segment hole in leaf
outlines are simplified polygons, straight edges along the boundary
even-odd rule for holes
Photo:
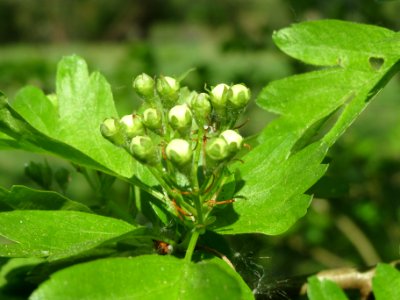
[[[369,57],[369,62],[372,69],[376,71],[379,71],[383,65],[385,61],[384,58],[376,57]]]
[[[342,105],[341,105],[328,115],[312,124],[303,134],[301,138],[295,143],[291,150],[291,156],[313,143],[320,140],[333,128],[343,112],[348,103],[350,103],[354,98],[355,96],[352,92],[346,99]]]

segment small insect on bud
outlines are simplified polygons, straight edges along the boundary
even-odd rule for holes
[[[139,161],[145,164],[153,165],[157,163],[159,160],[159,156],[156,148],[150,137],[146,136],[137,136],[132,139],[132,140],[130,144],[130,151],[133,157]]]
[[[136,115],[132,114],[122,117],[120,121],[121,127],[121,128],[127,138],[132,138],[139,135],[143,135],[144,133],[144,128],[141,119]]]
[[[210,98],[211,102],[215,108],[222,108],[226,106],[227,101],[230,96],[231,93],[230,88],[228,85],[221,83],[223,84],[219,84],[212,89],[210,93]]]
[[[219,161],[223,160],[228,157],[229,153],[228,149],[228,145],[224,138],[218,137],[207,142],[206,149],[206,153],[208,157],[215,161]]]
[[[120,125],[117,119],[113,118],[106,118],[100,126],[100,130],[103,137],[107,139],[114,144],[120,146],[124,144],[125,140],[124,136],[121,130]]]
[[[133,87],[136,93],[141,96],[145,98],[152,98],[154,95],[154,89],[155,83],[153,78],[152,78],[148,75],[144,73],[142,73],[135,78],[133,82]]]
[[[231,87],[231,96],[229,97],[229,101],[234,107],[239,108],[244,108],[248,103],[251,97],[251,95],[250,91],[245,85],[241,84],[236,84]]]
[[[190,145],[186,140],[180,139],[172,139],[174,140],[170,141],[166,148],[166,155],[168,159],[172,161],[175,165],[179,166],[183,166],[190,162],[192,157],[192,150]]]
[[[171,126],[173,128],[180,131],[184,131],[191,128],[192,122],[192,114],[190,110],[186,104],[181,104],[183,105],[177,105],[175,106],[169,111],[168,116],[169,123]]]
[[[226,141],[228,148],[227,146],[228,151],[230,154],[234,154],[238,152],[241,148],[243,143],[243,138],[240,134],[233,130],[226,130],[220,134],[220,138],[221,137]]]
[[[162,100],[163,101],[167,104],[167,107],[171,107],[174,103],[175,104],[179,96],[179,92],[180,86],[179,81],[171,77],[167,76],[161,76],[163,77],[158,78],[156,82],[156,89],[158,93]]]
[[[209,95],[205,93],[200,93],[194,98],[193,99],[191,103],[191,108],[195,117],[196,121],[200,127],[201,126],[204,125],[205,121],[209,116],[211,112],[211,105],[209,99]]]
[[[158,109],[152,108],[147,108],[143,113],[143,124],[148,128],[153,130],[160,129],[162,125],[162,117],[161,113]]]

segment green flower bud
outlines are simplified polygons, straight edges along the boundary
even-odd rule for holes
[[[116,145],[120,146],[124,144],[125,139],[120,127],[120,125],[117,119],[113,118],[106,118],[100,126],[100,130],[103,137],[107,139]]]
[[[184,101],[188,106],[189,107],[191,108],[192,106],[192,104],[195,98],[197,98],[198,94],[196,91],[191,91],[189,95],[185,97]]]
[[[226,142],[228,146],[228,151],[230,154],[234,154],[238,152],[241,149],[243,141],[243,137],[240,134],[233,130],[226,130],[220,134],[220,138],[221,136]]]
[[[224,108],[226,105],[227,101],[231,94],[230,88],[228,85],[224,84],[219,84],[213,88],[210,93],[210,98],[211,102],[215,108]]]
[[[218,137],[207,142],[206,149],[206,153],[208,157],[215,161],[219,161],[223,160],[228,157],[229,153],[228,149],[228,145],[224,138]]]
[[[137,76],[134,80],[133,83],[133,87],[137,94],[145,98],[152,98],[154,95],[154,87],[155,83],[153,78],[152,78],[148,75],[144,73],[141,73],[143,74]]]
[[[183,131],[191,128],[192,122],[192,114],[190,110],[185,103],[181,105],[177,105],[175,106],[169,111],[168,116],[169,123],[171,126],[173,128],[180,131]]]
[[[147,108],[143,113],[143,124],[148,128],[153,130],[160,129],[162,125],[162,116],[160,111],[156,109],[152,108]]]
[[[209,99],[209,95],[205,93],[200,93],[194,98],[193,99],[191,103],[191,108],[194,114],[196,121],[200,127],[201,126],[204,125],[204,124],[206,120],[209,116],[211,112],[211,105]]]
[[[127,138],[132,138],[139,135],[143,135],[144,133],[144,128],[142,122],[138,116],[133,114],[129,115],[127,115],[121,118],[120,122],[121,126],[121,128]]]
[[[129,149],[133,157],[139,161],[145,164],[153,165],[157,163],[159,161],[159,157],[157,149],[149,136],[136,136],[131,140],[130,147]]]
[[[175,165],[180,166],[182,166],[186,164],[191,161],[192,155],[192,150],[190,145],[186,140],[180,139],[172,139],[174,140],[170,141],[166,148],[166,155],[168,159],[172,161]]]
[[[179,97],[179,92],[180,86],[179,81],[171,77],[165,76],[158,78],[156,84],[156,89],[159,95],[164,101],[167,106],[167,108],[172,106],[176,102]]]
[[[245,85],[241,84],[236,84],[231,87],[231,96],[229,99],[229,101],[234,107],[239,108],[244,108],[248,103],[251,97],[251,95],[250,91]]]

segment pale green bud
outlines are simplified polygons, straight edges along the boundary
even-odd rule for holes
[[[220,134],[220,138],[221,136],[226,142],[228,146],[228,151],[232,154],[236,153],[241,149],[243,142],[243,138],[240,134],[233,130],[226,130]]]
[[[166,102],[167,106],[171,107],[176,102],[179,97],[179,92],[180,86],[179,81],[171,77],[165,76],[161,76],[163,77],[158,78],[156,82],[156,89],[159,95],[164,102]]]
[[[170,141],[166,148],[166,155],[168,159],[172,161],[175,165],[180,166],[181,166],[185,165],[191,161],[192,155],[192,150],[190,145],[186,140],[180,139],[172,139],[174,140]]]
[[[169,111],[168,116],[169,123],[171,126],[173,128],[180,131],[188,129],[190,129],[192,124],[192,114],[190,110],[185,103],[181,105],[177,105],[175,106]]]
[[[159,161],[159,157],[157,149],[149,136],[136,136],[131,140],[130,147],[129,149],[133,157],[139,161],[145,164],[153,165],[157,163]]]
[[[185,103],[190,107],[191,107],[194,100],[195,99],[197,98],[198,94],[196,91],[192,91],[185,99]]]
[[[215,161],[219,161],[223,160],[228,157],[229,153],[228,149],[228,145],[224,138],[218,137],[207,142],[206,149],[206,153],[208,157]]]
[[[229,101],[234,107],[239,108],[244,108],[248,103],[251,97],[251,95],[250,91],[245,85],[241,84],[236,84],[231,87],[231,97],[229,97]]]
[[[222,108],[226,106],[227,101],[230,96],[231,93],[230,88],[228,85],[221,83],[216,86],[211,90],[210,94],[210,98],[211,102],[215,108]]]
[[[125,140],[124,137],[123,133],[121,131],[120,125],[117,119],[113,118],[106,118],[100,126],[100,130],[103,137],[107,139],[111,142],[119,146],[123,145]]]
[[[111,136],[118,132],[119,131],[118,124],[117,120],[113,118],[109,118],[105,120],[104,120],[100,127],[102,135],[105,137]]]
[[[152,98],[154,95],[154,87],[155,83],[153,78],[152,78],[148,75],[144,73],[142,73],[135,78],[133,82],[133,87],[137,94],[145,98]]]
[[[162,116],[160,111],[156,109],[152,108],[147,108],[143,113],[143,124],[148,128],[153,130],[160,129],[162,125]]]
[[[209,95],[205,93],[200,93],[194,98],[193,99],[191,103],[191,108],[195,117],[196,120],[199,126],[202,126],[205,122],[206,118],[207,119],[211,112],[211,105],[209,99]]]
[[[121,128],[127,138],[132,138],[139,135],[143,135],[144,133],[144,128],[141,119],[136,115],[132,114],[124,116],[120,120]]]

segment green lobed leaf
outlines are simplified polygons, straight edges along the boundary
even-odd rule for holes
[[[52,153],[78,164],[124,177],[129,178],[136,174],[136,178],[150,185],[155,184],[155,180],[147,170],[140,169],[139,164],[124,150],[113,145],[102,137],[99,127],[102,121],[109,117],[117,117],[110,86],[101,74],[97,72],[89,74],[87,66],[84,60],[76,55],[62,58],[58,66],[56,88],[56,95],[46,95],[37,87],[27,86],[18,92],[11,108],[3,95],[1,96],[0,115],[0,131],[4,132],[0,138],[0,147],[22,149],[30,151]]]
[[[315,276],[308,278],[307,293],[309,300],[346,300],[348,299],[343,291],[337,284],[332,281],[328,280],[320,280]]]
[[[276,45],[287,54],[297,59],[307,63],[323,66],[332,66],[337,65],[346,66],[354,64],[368,66],[369,57],[382,58],[399,55],[399,43],[392,40],[394,32],[388,29],[376,26],[349,22],[337,20],[319,20],[295,24],[290,27],[280,30],[274,33],[273,38]]]
[[[47,299],[61,300],[74,299],[108,299],[112,300],[123,299],[162,299],[166,300],[185,299],[201,300],[220,299],[254,299],[250,290],[237,273],[225,263],[218,259],[209,260],[198,263],[186,262],[171,256],[146,255],[133,258],[110,258],[77,265],[54,273],[49,280],[45,282],[31,295],[30,300]],[[110,276],[110,270],[112,270],[112,276]]]
[[[4,95],[0,94],[0,129],[7,138],[0,141],[5,147],[24,150],[41,153],[46,153],[46,151],[52,153],[76,163],[107,172],[108,170],[97,162],[86,155],[67,144],[49,137],[37,130],[24,120],[22,116],[17,113],[8,103]]]
[[[104,139],[99,130],[101,122],[108,117],[117,117],[110,86],[101,74],[97,72],[89,74],[85,61],[77,56],[69,56],[62,59],[58,65],[56,87],[56,95],[47,96],[40,90],[34,87],[26,87],[18,93],[13,104],[14,109],[23,116],[26,121],[41,132],[55,139],[70,145],[114,172],[128,178],[133,175],[132,158],[124,150],[116,147]]]
[[[381,263],[377,266],[375,275],[372,280],[373,291],[376,300],[395,300],[400,299],[400,273],[397,269],[390,265]]]
[[[400,52],[391,43],[397,43],[397,35],[389,30],[365,27],[365,31],[376,30],[376,34],[362,35],[365,40],[362,48],[340,40],[343,36],[363,29],[365,25],[327,20],[323,21],[301,23],[290,28],[281,30],[275,34],[275,41],[286,53],[310,63],[336,66],[287,78],[270,83],[261,92],[257,99],[257,104],[266,110],[282,115],[271,122],[259,136],[259,145],[242,158],[244,164],[236,163],[231,170],[236,169],[237,179],[242,187],[236,193],[233,208],[220,210],[215,228],[222,233],[233,234],[251,232],[258,232],[266,234],[278,234],[284,232],[299,218],[304,215],[310,203],[311,196],[305,194],[310,187],[325,173],[327,166],[321,163],[327,151],[365,108],[371,99],[399,69]],[[372,68],[369,59],[356,59],[365,57],[366,53],[372,58],[379,57],[383,59],[383,64],[377,68]],[[317,33],[321,34],[322,38],[318,47],[308,47],[311,37],[317,42]],[[333,44],[326,40],[330,36],[337,36],[337,43]],[[331,28],[326,37],[323,30],[327,27]],[[348,64],[339,64],[345,57]],[[328,49],[325,54],[322,48],[324,44]],[[335,44],[335,51],[328,50]],[[374,45],[369,50],[368,45]]]
[[[302,194],[322,176],[326,170],[326,166],[319,164],[326,152],[326,147],[321,147],[317,144],[313,144],[303,150],[275,167],[266,172],[264,167],[260,167],[260,162],[264,162],[264,156],[265,150],[262,146],[254,149],[255,152],[246,160],[244,165],[240,170],[241,179],[245,181],[244,186],[236,195],[237,200],[234,204],[235,213],[238,213],[237,219],[229,223],[229,215],[227,216],[225,211],[221,211],[217,218],[217,231],[227,234],[237,233],[256,232],[273,235],[281,233],[287,230],[294,222],[305,214],[312,197]],[[228,221],[228,225],[223,223],[224,220]],[[231,218],[235,218],[232,213]]]
[[[69,199],[62,195],[52,191],[37,190],[22,186],[14,185],[9,191],[5,190],[0,187],[0,202],[5,204],[12,209],[17,210],[70,210],[88,212],[92,211],[86,206],[78,202],[73,201]]]
[[[4,212],[0,213],[0,256],[9,257],[49,257],[49,259],[57,259],[75,255],[79,253],[96,247],[117,238],[134,230],[134,226],[123,221],[116,219],[97,215],[74,211],[56,211],[16,210],[18,211]]]

